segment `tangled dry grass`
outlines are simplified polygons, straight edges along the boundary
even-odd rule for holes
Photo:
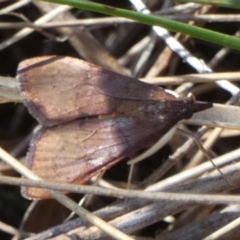
[[[239,101],[235,96],[238,91],[239,52],[224,48],[177,33],[169,33],[160,27],[157,32],[151,27],[127,20],[79,10],[40,1],[0,1],[0,77],[0,101],[0,146],[21,162],[24,162],[30,139],[37,123],[22,104],[15,78],[17,66],[23,60],[31,57],[50,55],[64,55],[80,58],[110,70],[157,84],[177,92],[181,97],[185,97],[191,92],[198,101],[226,104],[238,105]],[[135,165],[131,179],[130,189],[143,191],[138,197],[131,196],[131,191],[123,199],[121,191],[116,199],[117,189],[128,189],[129,166],[126,161],[120,162],[105,172],[104,176],[95,183],[112,191],[112,197],[104,197],[92,194],[70,194],[70,198],[77,202],[82,199],[82,206],[128,235],[132,239],[240,239],[239,224],[239,200],[231,198],[233,194],[237,195],[239,191],[239,144],[238,107],[236,107],[236,114],[231,121],[236,125],[230,129],[226,122],[220,127],[205,127],[182,124],[179,127],[190,132],[200,138],[207,152],[221,171],[222,175],[216,170],[196,144],[194,139],[179,132],[158,152]],[[0,189],[0,239],[47,239],[51,238],[58,239],[108,239],[106,233],[91,225],[84,219],[78,217],[55,200],[28,201],[21,196],[18,186],[1,184]],[[232,10],[190,3],[165,7],[162,1],[155,0],[146,2],[150,11],[181,21],[233,35],[238,34],[239,16]],[[0,169],[2,177],[7,176],[19,177],[19,173],[1,161]],[[227,105],[222,114],[230,118],[234,112]],[[121,7],[134,8],[128,1],[121,1]],[[160,191],[176,193],[176,195],[157,195],[153,194]],[[206,74],[211,71],[223,74]],[[127,160],[135,156],[125,156]],[[116,232],[116,239],[125,239],[119,237]],[[153,193],[147,200],[149,192]],[[222,196],[212,195],[221,193]],[[9,84],[4,86],[6,80]]]

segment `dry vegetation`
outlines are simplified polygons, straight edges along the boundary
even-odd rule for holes
[[[180,52],[187,51],[189,55],[184,59],[170,49],[163,40],[163,36],[157,36],[151,27],[117,18],[108,18],[101,22],[103,15],[74,9],[67,9],[57,12],[59,6],[39,1],[0,1],[0,77],[1,76],[14,78],[18,64],[23,60],[31,57],[49,55],[65,55],[80,58],[119,73],[149,80],[156,77],[167,76],[175,76],[171,79],[159,78],[158,82],[162,87],[177,91],[184,98],[190,91],[200,101],[226,104],[231,98],[231,92],[237,89],[238,77],[233,77],[235,82],[226,86],[215,84],[213,79],[191,77],[192,84],[182,82],[182,74],[202,73],[207,72],[208,67],[214,72],[227,72],[223,78],[231,81],[232,73],[239,70],[240,53],[179,34],[171,33],[172,37],[184,46]],[[212,159],[217,158],[224,162],[220,167],[224,177],[206,159],[194,142],[181,132],[175,134],[168,144],[152,156],[135,165],[130,188],[140,190],[178,192],[180,197],[174,196],[175,200],[140,200],[136,198],[127,198],[103,197],[95,195],[86,195],[82,206],[136,239],[202,239],[222,228],[235,220],[237,226],[240,213],[239,205],[217,204],[218,200],[216,196],[209,199],[202,197],[188,200],[186,195],[181,192],[208,194],[220,193],[225,195],[224,199],[230,202],[230,194],[238,194],[239,179],[239,130],[225,128],[205,128],[200,130],[196,127],[181,124],[181,128],[186,129],[202,138],[202,142],[206,142],[205,147]],[[22,197],[18,186],[0,185],[0,239],[18,238],[43,239],[51,237],[60,239],[93,239],[108,239],[104,233],[76,216],[68,217],[72,213],[55,200],[44,200],[33,202],[26,200]],[[37,123],[31,116],[23,104],[14,102],[9,97],[8,102],[0,104],[0,146],[13,156],[23,162],[26,154],[33,130]],[[163,0],[148,1],[148,8],[177,19],[182,18],[186,22],[232,35],[237,34],[239,23],[239,16],[232,10],[194,4],[185,4],[163,9]],[[129,171],[128,161],[121,161],[105,172],[103,178],[96,185],[126,189]],[[240,239],[240,231],[238,227],[233,227],[210,239]],[[0,167],[1,175],[19,177],[20,175],[9,166],[1,161]],[[84,195],[78,194],[68,195],[78,203]],[[121,1],[121,7],[132,9],[135,8],[127,1]],[[42,23],[42,28],[25,28],[35,22]],[[22,6],[10,8],[15,2],[22,3]],[[55,15],[51,20],[48,16],[55,11]],[[1,23],[10,23],[4,29]],[[55,23],[49,28],[48,22]],[[229,14],[221,17],[217,14]],[[196,63],[195,68],[189,65]],[[217,76],[215,80],[223,80]],[[127,156],[127,160],[134,156]],[[169,46],[173,49],[177,46]],[[200,205],[199,200],[203,200]]]

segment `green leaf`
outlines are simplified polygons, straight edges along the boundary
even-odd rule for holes
[[[153,15],[148,15],[137,12],[105,5],[92,2],[88,1],[74,0],[42,0],[45,1],[68,5],[81,9],[97,12],[105,14],[110,15],[131,19],[144,24],[155,26],[160,26],[174,32],[180,32],[187,35],[203,40],[217,44],[227,47],[235,49],[240,50],[240,39],[236,37],[221,33],[206,29],[191,25],[171,20],[161,17]]]

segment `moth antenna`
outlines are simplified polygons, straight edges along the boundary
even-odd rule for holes
[[[199,138],[195,135],[186,130],[185,130],[178,128],[177,127],[177,132],[181,133],[188,136],[189,137],[193,139],[199,148],[206,157],[212,164],[215,169],[216,170],[217,170],[224,180],[231,186],[237,187],[227,179],[223,173],[214,162],[213,162],[211,157],[207,151],[202,144]]]

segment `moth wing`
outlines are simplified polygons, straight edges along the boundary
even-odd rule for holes
[[[27,155],[27,165],[35,174],[45,180],[64,183],[85,183],[93,176],[112,165],[126,156],[130,156],[138,151],[151,145],[161,136],[162,132],[167,130],[161,128],[157,118],[153,118],[147,114],[139,114],[130,116],[120,117],[109,119],[100,119],[78,120],[48,128],[44,128],[39,131],[31,142],[29,151]],[[46,198],[50,197],[48,193],[39,188],[27,187],[23,187],[23,195],[28,198]],[[147,125],[151,125],[148,129]]]
[[[96,66],[81,60],[69,57],[53,56],[47,56],[45,57],[38,57],[26,60],[20,63],[17,72],[17,77],[20,83],[20,88],[24,98],[24,102],[30,112],[42,125],[49,126],[76,119],[77,118],[102,114],[123,113],[129,112],[137,109],[148,101],[163,100],[176,100],[176,97],[163,90],[162,88],[149,84],[141,82],[135,79],[112,72]]]
[[[38,176],[45,180],[67,183],[85,183],[93,176],[112,165],[123,158],[134,155],[140,150],[148,147],[155,143],[158,139],[171,129],[177,122],[185,118],[191,117],[193,113],[208,108],[212,104],[200,103],[188,103],[181,101],[174,102],[169,100],[167,107],[162,103],[156,102],[149,111],[137,111],[116,117],[102,119],[94,118],[76,120],[63,124],[41,129],[32,140],[29,151],[27,155],[27,165]],[[50,196],[46,192],[38,188],[24,188],[23,194],[28,198],[45,198]]]

